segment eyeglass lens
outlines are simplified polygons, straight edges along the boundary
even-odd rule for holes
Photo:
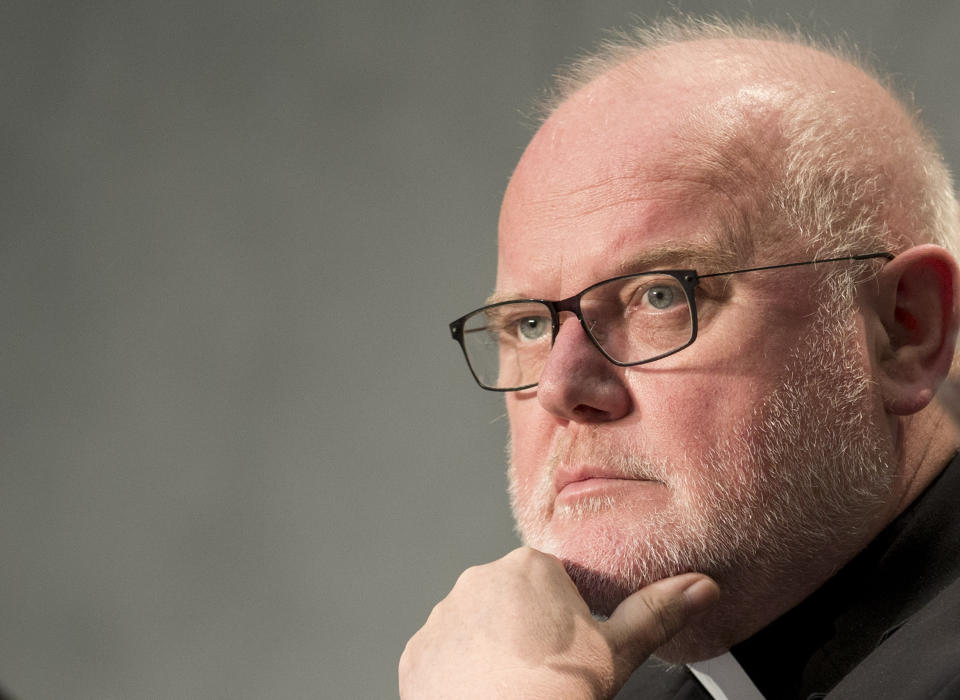
[[[646,273],[604,282],[587,289],[580,297],[580,307],[585,327],[595,343],[612,360],[620,364],[637,364],[674,351],[688,344],[693,336],[693,314],[686,290],[674,276],[657,273]],[[502,303],[482,308],[465,319],[463,330],[463,345],[472,370],[481,384],[490,388],[509,389],[537,383],[553,344],[553,316],[549,305],[540,302],[519,301]]]

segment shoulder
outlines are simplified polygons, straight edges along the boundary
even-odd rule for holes
[[[915,698],[931,699],[960,697],[960,577],[945,588],[925,606],[886,636],[885,640],[833,689],[827,697],[838,700],[871,697],[904,700]]]

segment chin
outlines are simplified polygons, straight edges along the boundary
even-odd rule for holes
[[[695,621],[679,633],[666,644],[655,651],[653,656],[669,664],[685,664],[712,658],[725,653],[736,640],[726,639],[732,629],[736,629],[737,625],[730,625],[721,609],[716,613],[710,613]],[[565,559],[565,568],[594,615],[602,620],[608,618],[622,601],[637,589],[614,576]]]
[[[657,529],[635,526],[627,533],[621,528],[603,523],[602,519],[593,518],[578,524],[577,537],[553,537],[532,546],[544,545],[543,549],[561,559],[568,574],[594,615],[608,617],[625,598],[644,587],[658,580],[683,573],[696,572],[716,575],[704,562],[694,562],[669,543]]]
[[[593,615],[603,618],[609,617],[620,603],[636,590],[621,578],[574,561],[563,559],[564,566],[568,574],[575,584],[581,596],[587,604]]]

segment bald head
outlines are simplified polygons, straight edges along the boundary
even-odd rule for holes
[[[613,158],[628,172],[650,171],[655,177],[695,181],[727,198],[732,219],[741,251],[749,253],[761,239],[764,247],[797,247],[818,256],[868,248],[897,250],[928,241],[960,253],[960,220],[950,177],[939,155],[906,108],[876,78],[841,55],[797,42],[797,38],[775,32],[718,27],[672,27],[672,31],[648,32],[637,42],[622,42],[582,64],[560,81],[559,98],[517,168],[506,203],[532,179],[555,178],[556,194],[577,186],[577,175],[600,172]],[[545,177],[542,163],[556,159]],[[591,206],[590,191],[583,192],[584,206]]]

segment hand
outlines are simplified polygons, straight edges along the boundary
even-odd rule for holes
[[[399,664],[400,694],[406,700],[448,698],[611,698],[624,684],[637,666],[684,627],[688,620],[715,604],[720,592],[713,580],[699,574],[686,574],[655,582],[625,599],[607,621],[595,621],[559,559],[524,546],[494,562],[465,570],[448,596],[434,608],[425,624],[408,643]]]

